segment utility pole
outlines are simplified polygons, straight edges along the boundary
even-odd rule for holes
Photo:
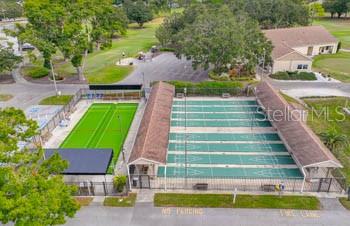
[[[53,79],[54,86],[56,94],[56,96],[59,95],[60,95],[60,94],[57,88],[56,80],[54,71],[52,61],[52,59],[50,59],[50,64],[51,72]]]

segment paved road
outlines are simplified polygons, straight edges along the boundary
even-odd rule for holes
[[[66,225],[71,226],[76,226],[81,225],[88,226],[92,225],[97,226],[113,225],[120,226],[195,226],[213,226],[215,225],[226,226],[302,226],[306,225],[311,226],[348,226],[350,221],[350,213],[345,210],[302,211],[298,210],[281,210],[247,209],[213,209],[191,208],[156,208],[147,203],[142,203],[133,208],[119,208],[96,206],[83,207],[77,214],[75,218],[69,219]]]
[[[152,59],[152,61],[143,62],[139,62],[134,70],[127,78],[120,82],[122,84],[132,84],[139,83],[148,84],[153,81],[183,80],[186,81],[197,81],[195,82],[206,80],[208,79],[208,72],[200,69],[194,71],[192,68],[191,62],[184,59],[179,60],[175,57],[173,53],[164,53]],[[144,74],[144,79],[142,75],[142,74]]]
[[[318,82],[296,81],[280,81],[269,79],[269,80],[273,86],[284,91],[288,94],[295,97],[314,96],[327,96],[331,95],[336,96],[346,96],[350,97],[350,83],[344,83],[322,82]]]

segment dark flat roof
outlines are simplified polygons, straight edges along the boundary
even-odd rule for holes
[[[46,158],[50,157],[56,152],[58,152],[62,159],[67,160],[69,164],[68,168],[62,174],[79,175],[104,175],[106,174],[113,155],[113,149],[46,149],[45,153]]]

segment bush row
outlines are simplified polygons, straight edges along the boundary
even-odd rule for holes
[[[44,77],[48,75],[50,70],[44,67],[38,66],[28,66],[23,68],[22,72],[25,76],[30,77],[34,79],[36,79]]]
[[[229,93],[232,95],[238,95],[242,93],[243,89],[243,84],[239,82],[225,81],[219,82],[221,81],[205,81],[197,83],[181,81],[171,81],[167,82],[175,86],[176,92],[183,93],[185,87],[187,90],[187,94],[190,95],[220,95],[223,93]]]
[[[286,71],[282,71],[274,74],[270,75],[271,78],[281,80],[317,80],[316,75],[312,72],[302,72],[292,71],[294,72]]]

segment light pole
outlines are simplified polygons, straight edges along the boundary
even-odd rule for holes
[[[54,71],[53,66],[52,59],[50,59],[50,66],[53,79],[54,86],[56,94],[57,95],[59,95],[59,92],[57,88],[56,80]]]
[[[185,104],[185,145],[184,149],[185,153],[185,188],[187,188],[188,181],[187,180],[188,169],[187,166],[188,159],[187,158],[187,130],[186,132],[187,128],[187,89],[185,86],[184,90]]]

